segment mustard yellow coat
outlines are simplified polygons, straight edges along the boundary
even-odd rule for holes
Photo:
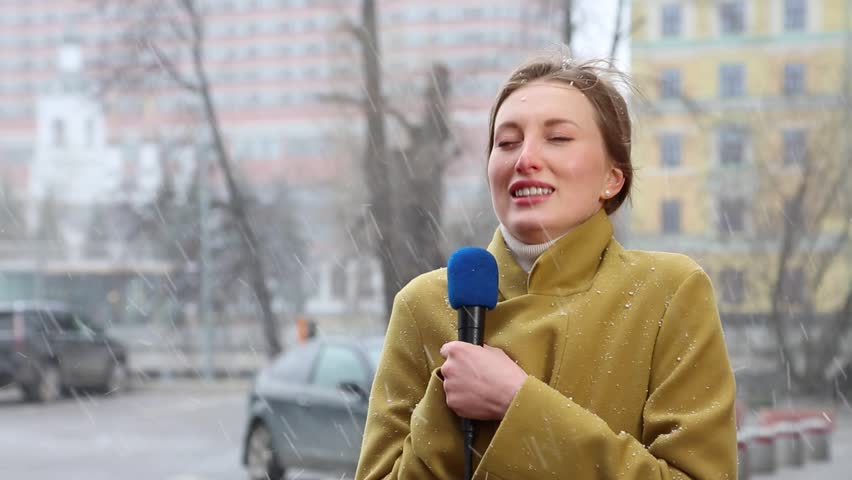
[[[502,421],[480,422],[475,450],[476,480],[613,479],[735,479],[737,450],[734,411],[735,385],[709,277],[696,263],[683,255],[625,250],[612,237],[612,225],[603,210],[559,240],[538,258],[529,275],[515,262],[498,229],[488,249],[496,258],[500,274],[498,305],[486,315],[485,343],[502,349],[529,374]],[[464,470],[459,418],[447,407],[438,368],[444,363],[438,349],[446,342],[457,339],[457,314],[448,304],[445,268],[422,275],[403,288],[396,297],[378,371],[374,381],[356,479],[460,479]]]

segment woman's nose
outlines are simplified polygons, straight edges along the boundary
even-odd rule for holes
[[[539,152],[539,147],[537,142],[528,140],[524,142],[515,166],[515,170],[520,173],[531,171],[537,171],[541,169],[541,160]]]

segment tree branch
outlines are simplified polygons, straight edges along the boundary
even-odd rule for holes
[[[182,88],[192,93],[200,93],[200,86],[189,81],[180,74],[171,60],[153,43],[149,39],[144,39],[143,41],[145,45],[154,55],[158,66],[168,74],[170,78]]]
[[[400,123],[412,138],[417,130],[417,126],[410,122],[400,110],[390,104],[389,102],[385,101],[384,105],[385,107],[386,113]]]
[[[342,21],[343,30],[353,36],[354,39],[359,43],[362,48],[367,48],[369,41],[367,33],[365,28],[361,25],[359,25],[347,18]]]
[[[615,28],[613,33],[613,37],[610,50],[609,59],[610,63],[614,63],[616,51],[621,40],[622,32],[621,26],[623,14],[624,4],[624,0],[617,0],[617,10],[615,24]]]

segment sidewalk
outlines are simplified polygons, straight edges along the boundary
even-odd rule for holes
[[[151,379],[136,379],[130,388],[141,390],[174,391],[241,391],[248,392],[252,387],[252,380],[244,378],[214,379],[209,381],[202,378],[187,378],[173,378],[169,379],[165,378]]]

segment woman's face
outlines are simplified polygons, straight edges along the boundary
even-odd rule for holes
[[[532,244],[543,243],[566,233],[592,216],[602,207],[603,201],[616,195],[623,185],[623,173],[608,160],[602,136],[596,121],[596,112],[585,96],[577,89],[562,82],[531,82],[506,97],[496,114],[493,145],[488,164],[488,175],[493,207],[498,218],[513,236],[525,243]]]

